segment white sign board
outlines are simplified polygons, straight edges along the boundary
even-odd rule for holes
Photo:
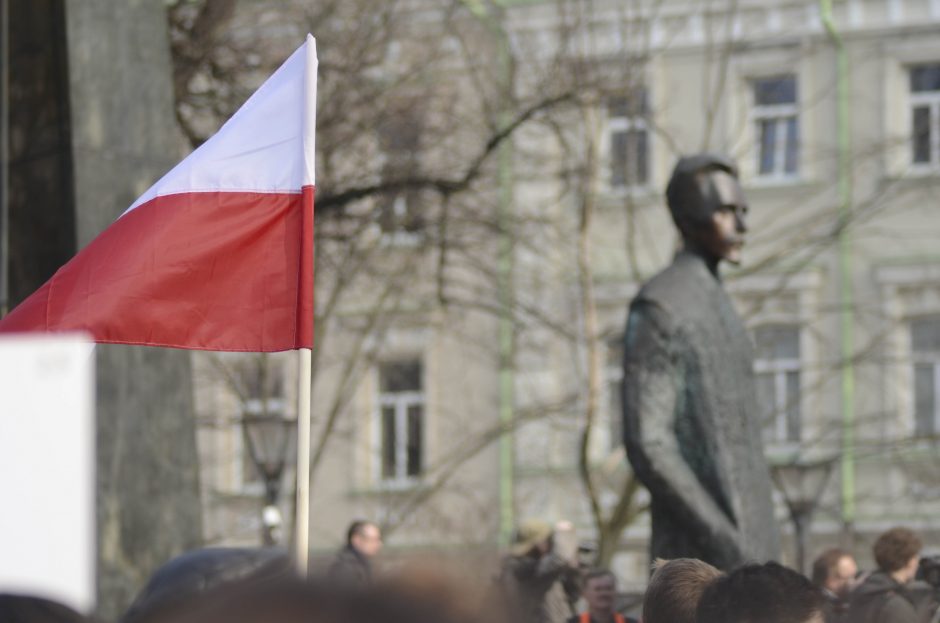
[[[95,550],[94,345],[81,335],[0,336],[0,510],[0,592],[25,594],[59,601],[83,613],[90,613],[94,605]]]

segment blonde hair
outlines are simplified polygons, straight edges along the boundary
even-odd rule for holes
[[[695,623],[697,606],[703,592],[712,582],[724,574],[711,565],[700,560],[688,558],[679,558],[670,560],[657,559],[652,564],[653,573],[644,598],[642,621],[646,623]]]

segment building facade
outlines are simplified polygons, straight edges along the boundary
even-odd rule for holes
[[[385,524],[392,553],[497,552],[508,520],[530,517],[573,520],[585,542],[600,538],[578,466],[585,451],[599,512],[606,518],[616,509],[630,475],[622,449],[619,406],[620,344],[629,300],[640,284],[669,263],[678,241],[663,201],[663,190],[677,156],[707,149],[735,156],[750,206],[750,230],[742,267],[725,270],[725,281],[753,334],[756,355],[754,371],[770,463],[833,461],[815,516],[809,554],[826,545],[847,545],[870,564],[868,543],[881,531],[899,523],[938,536],[940,469],[940,213],[940,2],[933,0],[845,0],[833,3],[832,30],[826,28],[824,3],[801,0],[666,2],[507,2],[502,12],[455,11],[440,23],[426,17],[441,9],[417,2],[404,22],[425,33],[437,22],[445,69],[464,77],[425,85],[430,94],[450,90],[456,110],[482,116],[467,95],[487,90],[473,80],[484,67],[509,96],[496,103],[533,101],[548,84],[577,93],[576,103],[538,114],[512,134],[511,148],[494,156],[457,206],[447,250],[438,231],[445,212],[439,194],[391,192],[361,210],[382,215],[369,231],[371,269],[358,274],[334,308],[317,287],[321,345],[314,387],[315,467],[311,508],[312,547],[324,555],[338,545],[350,519],[367,516]],[[218,378],[218,364],[203,356],[196,366],[207,374],[196,403],[202,415],[206,533],[214,542],[258,542],[260,485],[246,460],[239,416],[250,402],[272,397],[289,418],[294,381],[290,356],[269,358],[283,384],[240,396]],[[646,497],[641,489],[631,497],[636,512],[618,541],[612,564],[628,588],[641,589],[648,575]],[[441,157],[443,148],[393,125],[375,128],[374,159],[412,169]],[[463,40],[452,38],[452,25],[484,24]],[[329,280],[347,264],[320,264],[317,279]],[[788,540],[791,532],[782,495],[778,493],[780,526]],[[442,117],[433,106],[417,115],[431,126]],[[458,53],[476,45],[485,52],[468,60]],[[409,56],[408,44],[394,48],[396,63]],[[512,71],[500,72],[498,60],[512,59]]]

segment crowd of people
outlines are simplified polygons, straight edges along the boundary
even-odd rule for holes
[[[438,569],[399,568],[395,573],[374,573],[373,562],[383,545],[380,527],[371,521],[355,521],[349,526],[344,545],[316,578],[299,578],[284,551],[211,548],[188,553],[163,566],[150,580],[118,623],[638,623],[903,623],[931,623],[937,620],[937,577],[928,583],[918,578],[922,541],[913,531],[894,527],[877,538],[872,551],[878,569],[862,573],[850,551],[829,549],[816,558],[809,578],[776,562],[750,563],[726,572],[698,559],[655,560],[640,609],[625,608],[612,570],[579,565],[577,544],[571,523],[522,522],[497,572],[481,574],[466,568],[477,580],[477,590]],[[0,595],[0,620],[4,623],[85,623],[89,620],[58,604],[35,598]]]

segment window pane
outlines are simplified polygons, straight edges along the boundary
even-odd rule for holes
[[[930,163],[930,108],[926,106],[913,108],[912,129],[913,162],[918,163]]]
[[[629,99],[625,96],[615,96],[608,99],[608,116],[612,118],[619,118],[628,117],[630,108]]]
[[[610,182],[611,186],[618,187],[624,186],[626,182],[627,146],[627,132],[621,131],[611,132],[611,148],[610,153],[611,175]]]
[[[776,417],[774,381],[774,374],[758,374],[755,378],[760,419],[761,424],[764,431],[764,437],[766,441],[777,441],[776,424]]]
[[[797,91],[796,80],[794,76],[781,76],[754,80],[755,104],[759,106],[786,104],[795,104],[797,101]]]
[[[788,372],[786,375],[786,392],[787,440],[791,442],[799,442],[801,438],[800,384],[800,372]]]
[[[632,183],[636,185],[644,184],[647,180],[648,170],[647,140],[648,138],[646,130],[635,130],[631,132],[634,149],[631,153],[633,157],[633,167],[630,169],[633,174],[632,179]]]
[[[408,406],[407,417],[407,470],[406,472],[408,476],[417,476],[421,474],[422,468],[422,441],[423,417],[421,405]]]
[[[926,65],[920,65],[912,67],[910,71],[910,87],[912,92],[940,91],[940,64],[930,64]]]
[[[611,450],[617,449],[623,444],[622,433],[622,394],[623,337],[619,336],[606,341],[606,361],[605,365],[608,391],[608,407],[610,446]]]
[[[799,144],[798,125],[798,121],[796,117],[792,117],[786,120],[786,130],[787,136],[786,140],[785,163],[785,172],[789,174],[796,174],[798,167],[798,150]]]
[[[929,435],[934,433],[935,403],[934,366],[930,364],[917,364],[915,368],[915,434],[922,435]]]
[[[759,173],[763,175],[770,174],[774,172],[774,159],[776,148],[776,119],[764,120],[758,122],[758,134],[760,138],[759,167]]]
[[[940,353],[940,316],[928,316],[926,317],[918,318],[911,321],[911,340],[912,350],[914,353],[923,354]]]
[[[394,407],[382,407],[382,477],[386,479],[394,478],[396,475],[396,440],[395,411]]]
[[[756,358],[764,360],[799,359],[800,355],[799,336],[799,327],[794,325],[764,325],[755,329],[754,335],[756,350]]]
[[[648,99],[646,89],[642,88],[636,88],[628,94],[615,96],[608,99],[608,116],[612,118],[627,118],[643,116],[648,112]]]
[[[422,386],[421,377],[422,371],[420,362],[392,362],[380,364],[380,390],[384,393],[389,393],[413,391],[420,391]]]

